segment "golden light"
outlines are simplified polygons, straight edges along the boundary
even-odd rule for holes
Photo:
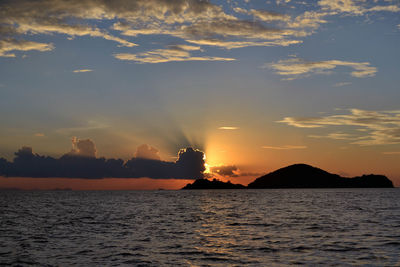
[[[206,163],[205,164],[205,171],[203,172],[207,173],[211,173],[210,168],[211,166]]]

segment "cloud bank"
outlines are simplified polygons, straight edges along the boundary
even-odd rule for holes
[[[51,51],[55,46],[49,42],[39,42],[29,39],[39,36],[63,35],[70,40],[81,37],[96,38],[114,42],[120,47],[127,49],[138,46],[140,36],[166,37],[175,39],[179,43],[191,44],[201,46],[210,46],[227,49],[231,49],[255,46],[286,46],[303,43],[303,38],[312,34],[323,24],[328,23],[330,17],[339,15],[358,16],[379,12],[400,12],[400,6],[394,2],[365,1],[345,0],[320,0],[306,11],[297,11],[296,5],[307,5],[307,2],[276,1],[277,5],[284,2],[287,8],[291,8],[289,14],[268,10],[268,8],[275,8],[271,2],[262,9],[246,8],[247,4],[236,8],[228,0],[226,5],[202,0],[177,0],[173,1],[159,0],[34,0],[0,0],[0,57],[16,57],[17,51]],[[179,50],[164,45],[160,48],[136,52],[128,51],[113,53],[116,59],[141,63],[161,63],[173,61],[231,61],[235,59],[201,54],[202,50],[183,49]],[[352,75],[358,77],[373,76],[373,71],[366,66],[362,66],[350,64],[355,70]]]
[[[296,30],[284,29],[280,28],[275,25],[267,25],[263,22],[287,20],[290,16],[266,11],[252,10],[248,13],[261,20],[255,23],[238,18],[232,12],[228,12],[221,7],[208,1],[198,0],[179,0],[175,1],[153,0],[118,0],[114,1],[100,0],[55,0],[51,1],[43,0],[32,1],[26,0],[6,1],[0,2],[0,56],[12,57],[16,55],[11,51],[27,51],[32,50],[47,51],[54,49],[52,43],[42,43],[25,40],[33,35],[51,35],[55,34],[64,35],[69,39],[85,36],[93,38],[100,38],[115,42],[120,46],[127,47],[133,47],[138,45],[128,39],[142,35],[168,35],[186,41],[213,44],[222,47],[239,47],[257,45],[262,45],[266,41],[273,41],[266,45],[287,45],[292,42],[291,38],[305,35]],[[222,60],[218,57],[201,57],[202,60]],[[190,56],[186,55],[177,57],[182,61]],[[112,26],[104,26],[108,23],[112,23]],[[191,60],[200,60],[193,56]],[[157,50],[158,54],[166,51]]]
[[[43,156],[34,153],[31,147],[23,147],[16,152],[12,163],[3,158],[0,158],[0,176],[15,177],[39,177],[43,178],[52,177],[98,179],[105,178],[139,178],[144,177],[158,179],[156,178],[169,179],[196,179],[204,177],[205,165],[203,152],[189,147],[179,151],[177,160],[173,162],[165,161],[160,160],[157,149],[147,145],[143,145],[139,146],[133,158],[125,162],[121,159],[116,159],[96,158],[96,147],[93,141],[89,139],[82,140],[75,138],[72,141],[73,147],[71,151],[58,158]]]

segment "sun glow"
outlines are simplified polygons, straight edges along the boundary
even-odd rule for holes
[[[204,173],[208,173],[207,174],[211,173],[210,167],[211,167],[209,164],[205,163],[205,169]]]

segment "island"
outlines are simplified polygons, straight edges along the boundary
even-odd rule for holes
[[[215,179],[211,181],[206,179],[199,179],[191,184],[186,185],[183,189],[250,189],[297,188],[393,188],[393,182],[383,175],[369,174],[351,178],[343,177],[306,164],[295,164],[277,170],[260,177],[256,179],[246,187],[242,185],[219,181]]]
[[[239,184],[234,184],[229,181],[227,182],[220,181],[216,179],[211,180],[205,179],[196,179],[191,185],[190,183],[186,185],[183,189],[233,189],[243,189],[247,188],[243,185]]]

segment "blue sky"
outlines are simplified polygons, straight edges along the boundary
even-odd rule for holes
[[[194,0],[164,1],[159,0],[77,1],[30,1],[17,0],[0,2],[0,156],[11,159],[14,151],[23,145],[32,146],[37,153],[58,156],[70,150],[72,137],[95,140],[99,156],[130,158],[138,145],[146,143],[159,149],[163,159],[167,160],[175,156],[180,147],[192,145],[207,151],[212,164],[235,164],[244,169],[259,171],[293,162],[305,161],[332,169],[358,175],[366,164],[377,157],[385,157],[367,170],[400,175],[400,169],[394,165],[400,155],[400,74],[400,2],[395,0],[369,1],[344,0],[294,1],[198,1]],[[359,155],[354,167],[346,166],[346,159]],[[323,160],[316,155],[321,151],[330,152]]]

